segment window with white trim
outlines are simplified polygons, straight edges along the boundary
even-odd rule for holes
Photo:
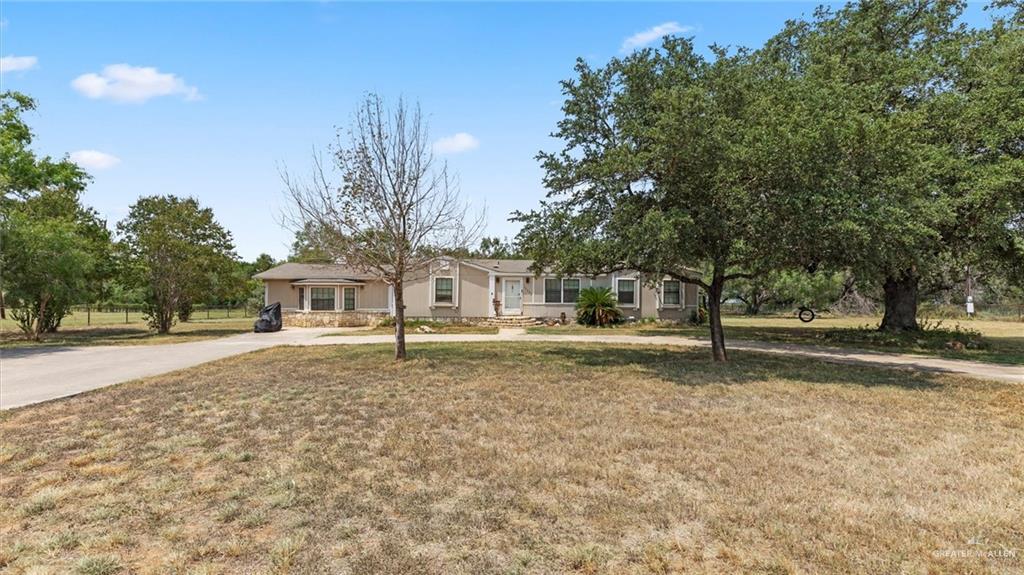
[[[580,288],[580,279],[568,278],[562,280],[562,303],[575,303],[578,299]]]
[[[435,277],[434,282],[434,303],[451,304],[454,300],[454,277]]]
[[[663,283],[663,301],[664,305],[680,305],[681,301],[681,283],[677,280],[665,280]]]
[[[563,303],[568,304],[575,303],[578,299],[581,286],[581,280],[577,278],[545,278],[544,283],[544,303],[551,304],[558,304]]]
[[[298,309],[303,310],[305,309],[305,288],[299,286],[298,291]]]
[[[620,305],[635,305],[636,301],[635,291],[636,281],[635,279],[617,279],[617,300]]]
[[[354,311],[356,308],[356,288],[352,287],[345,287],[343,290],[343,311]]]
[[[312,287],[310,290],[310,309],[315,311],[330,310],[335,310],[335,288],[323,287]]]
[[[544,301],[546,303],[561,303],[561,280],[557,278],[545,278],[545,287],[544,292],[545,296]]]

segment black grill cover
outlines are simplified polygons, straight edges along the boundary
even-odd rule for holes
[[[259,314],[259,318],[254,325],[254,332],[258,333],[275,332],[280,331],[282,327],[281,305],[278,301],[263,308]]]

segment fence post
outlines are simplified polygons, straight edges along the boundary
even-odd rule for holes
[[[86,303],[87,317],[87,326],[91,326],[91,309],[90,304]]]
[[[128,311],[128,306],[125,306],[125,324],[128,324],[129,322],[128,317],[129,309]]]
[[[227,309],[227,313],[226,317],[229,318],[230,318],[230,313],[231,309],[229,306]]]
[[[210,319],[210,310],[208,306],[206,309],[207,320],[208,319]]]

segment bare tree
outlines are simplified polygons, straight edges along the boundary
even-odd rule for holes
[[[369,94],[358,108],[348,130],[339,130],[337,143],[329,149],[329,162],[325,165],[323,155],[314,151],[312,173],[308,179],[295,180],[284,169],[282,176],[291,204],[284,217],[287,224],[314,236],[312,240],[335,260],[367,273],[374,274],[393,287],[395,307],[395,359],[406,358],[405,334],[404,285],[408,281],[427,272],[433,260],[445,254],[468,248],[476,239],[482,227],[483,213],[474,215],[460,197],[457,182],[444,162],[436,162],[432,153],[428,127],[417,104],[409,107],[403,99],[391,108],[379,95]],[[340,176],[340,181],[332,182],[332,176]]]

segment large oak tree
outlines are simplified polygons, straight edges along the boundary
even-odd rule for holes
[[[790,78],[767,66],[757,54],[713,47],[711,57],[703,57],[688,39],[666,38],[660,50],[645,49],[596,69],[579,59],[575,79],[563,82],[565,116],[553,135],[565,143],[563,151],[540,154],[549,196],[540,209],[514,215],[524,226],[517,240],[539,268],[550,267],[558,273],[604,273],[621,269],[641,270],[654,282],[665,276],[698,286],[707,292],[713,359],[727,360],[720,305],[727,282],[806,261],[801,239],[808,232],[800,210],[817,202],[812,193],[821,178],[809,176],[826,163],[816,142],[821,134],[789,129],[794,115],[783,113],[788,102],[776,94],[792,90]],[[793,170],[792,157],[801,156],[800,170]]]
[[[950,287],[963,276],[965,266],[991,270],[1024,266],[1024,242],[1021,235],[1024,200],[1024,33],[1019,18],[998,11],[990,28],[970,30],[961,23],[962,2],[917,0],[910,2],[859,2],[834,11],[820,9],[810,22],[792,22],[764,50],[804,93],[825,95],[830,106],[807,117],[805,131],[814,129],[820,118],[838,118],[841,138],[823,143],[833,158],[830,183],[821,187],[818,195],[831,197],[829,212],[821,215],[817,232],[808,239],[828,266],[852,269],[860,283],[875,283],[883,292],[885,312],[880,328],[893,331],[917,330],[917,306],[923,294]]]

